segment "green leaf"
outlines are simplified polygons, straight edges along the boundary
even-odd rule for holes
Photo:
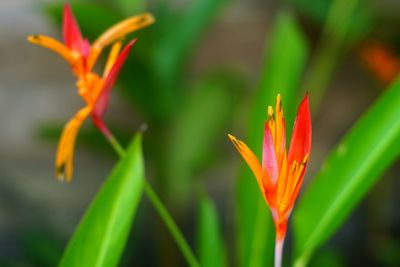
[[[125,157],[121,159],[95,197],[80,223],[68,245],[61,260],[60,267],[87,266],[108,267],[117,266],[127,240],[143,189],[144,181],[144,166],[141,147],[141,136],[139,133],[134,139],[128,149]]]
[[[380,177],[382,174],[399,155],[400,139],[400,80],[397,80],[376,102],[369,110],[356,124],[330,155],[320,171],[304,194],[294,214],[296,266],[305,266],[314,251],[336,231],[345,220],[356,205]]]
[[[266,119],[267,105],[275,105],[275,98],[279,92],[282,96],[288,131],[291,127],[297,104],[298,94],[297,90],[306,59],[308,50],[303,36],[291,14],[287,13],[280,13],[273,31],[271,40],[266,44],[268,52],[264,67],[261,74],[261,83],[254,102],[248,135],[246,142],[256,155],[261,155],[264,123]],[[238,244],[239,266],[270,266],[272,262],[272,257],[274,234],[269,210],[261,196],[254,177],[247,167],[243,164],[237,185],[238,209],[238,234],[239,240]]]
[[[216,141],[224,137],[224,133],[233,109],[233,97],[241,83],[237,76],[231,73],[226,73],[216,72],[200,81],[191,92],[186,95],[185,100],[171,127],[166,143],[166,152],[165,161],[168,184],[167,192],[171,195],[174,202],[178,205],[182,205],[193,189],[193,176],[195,176],[195,171],[201,168],[212,156],[216,154],[215,147]]]
[[[218,216],[217,211],[211,199],[204,195],[201,198],[200,203],[198,223],[197,242],[198,253],[201,266],[214,267],[218,267],[227,266],[226,254],[225,253],[225,248],[221,237],[219,217]]]

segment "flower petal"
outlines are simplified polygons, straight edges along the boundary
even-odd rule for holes
[[[299,107],[296,119],[294,126],[288,154],[288,164],[291,165],[293,161],[301,162],[306,154],[310,154],[312,133],[311,118],[310,114],[309,105],[308,94],[306,94],[304,98]]]
[[[274,188],[277,182],[278,174],[278,167],[273,138],[269,125],[269,121],[265,122],[264,133],[263,147],[262,160],[262,171],[264,175],[265,185],[268,187],[273,186]],[[266,190],[271,189],[270,187]]]
[[[95,63],[99,55],[104,48],[115,41],[125,36],[130,33],[152,24],[155,20],[153,16],[149,13],[146,13],[128,18],[114,25],[107,30],[100,36],[96,40],[93,44],[92,47],[88,65],[90,70]]]
[[[136,38],[126,45],[107,74],[104,81],[102,89],[100,91],[93,108],[92,115],[96,118],[101,118],[106,110],[108,105],[110,93],[116,81],[118,75],[126,59],[129,54],[131,48],[136,41]],[[100,123],[99,125],[96,124],[96,120],[93,120],[96,126],[100,127]]]
[[[66,60],[70,65],[74,65],[78,59],[77,55],[74,53],[66,46],[62,43],[55,39],[54,38],[42,35],[32,35],[28,36],[28,41],[34,44],[42,46],[51,50],[58,54]]]
[[[122,45],[122,40],[121,40],[119,41],[118,41],[113,44],[109,53],[108,59],[107,59],[103,74],[103,78],[104,77],[108,76],[108,74],[116,61],[119,55]]]
[[[56,176],[58,180],[62,180],[66,179],[69,183],[71,181],[73,172],[73,164],[74,148],[77,134],[82,124],[91,111],[90,107],[86,106],[77,112],[73,118],[66,124],[64,128],[59,142],[57,154],[56,159]]]
[[[64,6],[63,21],[63,36],[64,42],[68,48],[70,48],[81,53],[85,52],[82,50],[84,49],[83,44],[84,43],[82,35],[78,24],[72,12],[70,5],[67,2]]]
[[[255,176],[260,189],[265,199],[265,191],[263,183],[262,174],[262,169],[260,164],[257,158],[247,145],[243,142],[235,137],[229,134],[228,135],[228,136],[231,141],[248,165],[252,171]]]

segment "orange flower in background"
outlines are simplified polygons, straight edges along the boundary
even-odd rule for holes
[[[262,164],[245,143],[239,140],[232,135],[228,135],[230,139],[250,168],[255,176],[262,194],[265,200],[270,208],[275,226],[276,232],[275,266],[280,266],[283,244],[287,228],[288,220],[294,205],[304,177],[309,159],[311,144],[312,131],[309,107],[308,95],[305,96],[299,107],[288,152],[286,150],[286,131],[281,99],[279,94],[276,99],[276,106],[275,113],[271,106],[268,107],[268,118],[265,124],[263,145]]]
[[[106,111],[111,90],[115,83],[118,75],[129,53],[132,46],[136,40],[132,40],[121,51],[122,45],[122,38],[133,31],[140,29],[153,23],[155,19],[149,14],[143,14],[129,18],[113,26],[105,32],[91,45],[88,40],[82,37],[80,29],[72,12],[70,7],[67,3],[64,7],[63,22],[63,34],[64,44],[50,37],[39,35],[32,35],[28,37],[29,41],[52,50],[63,57],[71,66],[73,72],[78,79],[77,83],[78,93],[83,99],[86,105],[76,113],[74,117],[65,125],[59,143],[56,158],[56,173],[57,179],[71,181],[73,173],[73,159],[75,143],[78,131],[86,118],[90,115],[94,124],[105,136],[110,137],[111,133],[106,126],[103,120],[103,116]],[[113,44],[110,51],[103,73],[100,75],[91,71],[103,49],[110,44]]]
[[[362,46],[361,50],[360,55],[365,65],[382,83],[386,85],[390,83],[397,77],[400,72],[400,61],[395,52],[386,45],[377,41],[368,41]]]

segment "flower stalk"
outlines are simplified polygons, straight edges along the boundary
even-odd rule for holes
[[[311,146],[311,120],[308,99],[308,95],[305,96],[299,107],[288,151],[286,149],[286,127],[282,105],[281,96],[277,94],[275,112],[272,106],[268,106],[267,113],[268,117],[265,123],[264,132],[262,159],[261,163],[250,149],[244,142],[229,134],[228,136],[237,150],[241,155],[255,176],[259,187],[264,199],[270,208],[276,231],[275,258],[275,267],[281,267],[283,246],[287,230],[288,221],[292,211],[304,177],[308,163]]]
[[[200,267],[199,263],[190,247],[176,223],[159,197],[156,193],[149,182],[145,179],[144,191],[150,201],[160,217],[168,229],[175,241],[178,247],[182,253],[187,263],[191,267]],[[111,133],[107,135],[104,135],[112,147],[119,157],[123,158],[126,153],[122,146],[114,136]]]

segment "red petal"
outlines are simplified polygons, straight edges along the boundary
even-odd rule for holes
[[[95,116],[102,117],[108,105],[109,99],[110,94],[111,90],[115,83],[118,75],[129,53],[132,46],[136,41],[136,39],[134,39],[125,46],[121,53],[116,60],[114,64],[111,68],[104,82],[103,87],[100,92],[95,104],[92,112]]]
[[[300,105],[298,111],[293,131],[289,149],[288,156],[288,164],[290,165],[294,160],[297,162],[301,162],[306,154],[310,154],[312,133],[311,119],[309,107],[308,93],[307,93]]]
[[[274,145],[272,134],[269,127],[268,120],[265,124],[264,131],[263,151],[262,156],[262,167],[263,175],[266,175],[264,179],[266,179],[266,185],[275,185],[277,181],[278,175],[278,167],[276,155]]]
[[[70,5],[68,3],[64,5],[63,22],[63,37],[65,45],[71,49],[81,52],[82,52],[83,40],[79,26],[72,12]]]

